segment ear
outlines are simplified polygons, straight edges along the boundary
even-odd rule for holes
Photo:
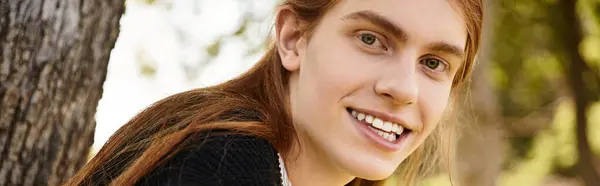
[[[298,45],[301,41],[302,35],[299,30],[300,26],[300,23],[298,18],[296,12],[292,10],[290,6],[285,6],[280,8],[277,14],[275,23],[276,29],[276,36],[275,40],[277,49],[281,59],[282,66],[289,71],[295,71],[299,69],[300,65],[300,55]]]

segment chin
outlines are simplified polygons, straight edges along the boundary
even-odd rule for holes
[[[368,180],[383,180],[389,178],[395,171],[396,167],[389,168],[388,166],[383,167],[375,169],[375,166],[361,170],[360,171],[356,173],[356,177]]]
[[[342,168],[349,174],[355,177],[370,180],[382,180],[387,178],[391,176],[395,172],[397,168],[399,163],[388,161],[384,161],[378,158],[360,157],[361,158],[353,157],[356,159],[343,162],[339,162],[345,164],[340,166]]]
[[[347,127],[348,131],[340,130],[341,134],[335,133],[331,139],[324,144],[325,153],[329,160],[344,172],[350,176],[368,180],[383,180],[389,177],[394,173],[401,162],[406,158],[405,153],[402,149],[394,152],[387,151],[377,147],[367,138],[352,127]],[[350,123],[353,121],[346,121],[343,123]],[[345,109],[343,113],[347,113]]]

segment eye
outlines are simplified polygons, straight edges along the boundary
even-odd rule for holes
[[[368,45],[373,45],[377,40],[377,39],[374,35],[368,34],[360,34],[359,36],[362,42]]]
[[[442,61],[438,59],[434,58],[426,58],[421,60],[421,64],[422,64],[431,70],[442,72],[446,71],[447,69],[447,65]]]
[[[380,36],[375,33],[370,32],[366,31],[361,31],[360,33],[359,31],[356,37],[360,40],[360,42],[368,47],[371,47],[379,49],[387,50],[388,49],[384,46],[383,41]]]

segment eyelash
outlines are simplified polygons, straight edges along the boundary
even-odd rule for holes
[[[360,32],[359,30],[355,36],[357,40],[358,39],[361,44],[367,47],[372,48],[376,48],[381,49],[387,53],[388,49],[384,43],[385,40],[380,38],[385,38],[378,34],[371,31],[361,30]],[[426,70],[430,71],[434,73],[440,73],[445,72],[449,69],[450,65],[444,60],[437,57],[429,56],[426,57],[419,60],[419,63],[423,65],[426,69]],[[443,70],[437,70],[429,68],[426,64],[427,60],[432,60],[430,59],[436,60],[440,63],[438,64],[443,66]],[[363,39],[364,36],[372,36],[374,40],[372,44],[367,44]],[[375,43],[376,45],[378,41],[380,47],[373,46]]]
[[[375,33],[371,31],[361,30],[356,33],[355,38],[363,45],[370,48],[375,48],[380,49],[384,51],[388,51],[388,47],[385,44],[385,38],[379,34]],[[369,44],[365,43],[364,37],[366,37],[369,36],[373,37],[374,40],[372,44]],[[373,46],[377,44],[382,45],[380,46]]]
[[[419,63],[423,65],[427,70],[432,71],[436,73],[440,73],[445,72],[448,70],[449,70],[450,66],[446,61],[437,57],[429,56],[426,57],[419,60]],[[428,60],[437,60],[439,64],[435,69],[431,69],[427,64]],[[435,70],[440,67],[439,65],[442,65],[443,69],[441,70]]]

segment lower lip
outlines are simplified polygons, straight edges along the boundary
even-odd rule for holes
[[[366,137],[377,146],[390,151],[395,151],[399,150],[407,139],[410,134],[404,134],[399,136],[399,138],[392,142],[389,141],[380,136],[375,132],[366,124],[360,121],[359,121],[349,113],[348,114],[353,122],[360,132],[362,134]]]

